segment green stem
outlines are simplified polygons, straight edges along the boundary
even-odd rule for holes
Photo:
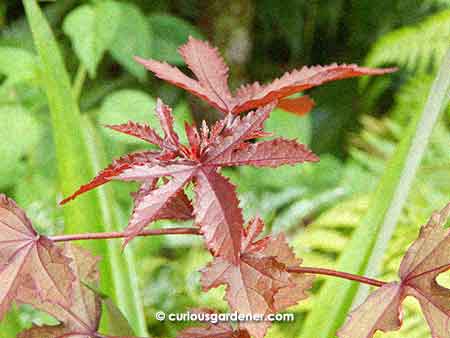
[[[84,65],[80,63],[76,74],[73,83],[73,90],[72,88],[74,98],[76,102],[78,102],[80,98],[83,86],[86,79],[87,74],[87,70],[85,66]]]

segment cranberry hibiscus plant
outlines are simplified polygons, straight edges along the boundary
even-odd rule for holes
[[[307,96],[288,98],[292,94],[335,80],[358,76],[384,74],[394,70],[364,68],[353,65],[338,65],[307,67],[287,73],[267,86],[256,83],[240,87],[233,96],[228,87],[228,69],[218,52],[207,43],[191,38],[179,51],[195,77],[189,77],[175,67],[152,60],[136,59],[158,77],[190,92],[222,112],[222,118],[210,127],[204,122],[199,126],[185,124],[188,144],[182,144],[174,128],[171,108],[158,99],[156,110],[164,135],[160,135],[148,125],[131,122],[125,124],[108,126],[115,131],[134,136],[158,147],[158,151],[152,150],[129,154],[116,160],[91,181],[63,200],[62,204],[111,180],[134,181],[142,182],[139,189],[134,195],[134,208],[127,228],[121,233],[94,233],[46,237],[38,234],[23,211],[8,197],[0,195],[0,319],[6,313],[13,302],[29,304],[52,315],[61,322],[58,326],[34,327],[21,333],[21,338],[70,337],[108,337],[98,332],[101,313],[100,297],[93,290],[98,280],[97,259],[69,242],[76,240],[125,238],[125,244],[137,236],[180,234],[201,235],[214,259],[202,271],[201,283],[205,291],[222,285],[226,285],[226,298],[231,310],[243,314],[266,315],[279,312],[306,298],[315,274],[324,274],[357,281],[379,287],[349,318],[337,335],[341,338],[371,338],[377,330],[397,330],[401,324],[401,302],[408,295],[419,300],[434,337],[450,338],[448,327],[450,316],[450,291],[436,284],[437,275],[449,269],[450,230],[443,229],[443,225],[450,213],[450,206],[433,215],[405,256],[400,269],[400,282],[390,283],[327,269],[301,266],[301,259],[296,258],[284,235],[260,237],[264,227],[264,221],[256,217],[245,223],[233,183],[219,173],[222,167],[248,165],[260,167],[272,167],[319,161],[318,157],[304,145],[281,137],[260,141],[270,135],[264,131],[264,122],[276,106],[298,114],[304,114],[312,108],[314,102]],[[178,337],[264,338],[270,323],[266,321],[238,323],[234,326],[223,323],[182,330]],[[193,220],[193,227],[144,230],[148,225],[159,219]],[[185,192],[188,185],[193,185],[195,196],[192,202]]]

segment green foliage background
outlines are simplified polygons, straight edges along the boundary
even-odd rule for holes
[[[226,171],[237,185],[246,217],[261,214],[269,225],[268,231],[286,231],[298,255],[309,265],[333,268],[371,204],[370,198],[396,146],[405,134],[408,123],[424,106],[441,60],[450,44],[450,0],[394,0],[390,1],[344,0],[231,1],[214,3],[197,0],[126,1],[112,0],[65,0],[40,3],[55,36],[72,84],[73,95],[81,110],[81,118],[88,149],[101,149],[100,162],[147,146],[130,138],[107,132],[101,125],[131,120],[146,121],[158,128],[152,111],[158,96],[175,108],[177,129],[181,131],[184,121],[214,120],[217,114],[185,93],[154,78],[132,60],[134,54],[184,66],[175,49],[191,35],[207,39],[218,45],[231,67],[232,87],[249,80],[269,80],[292,68],[308,64],[355,63],[376,67],[396,65],[401,69],[395,74],[374,79],[348,80],[323,86],[310,92],[318,105],[305,117],[294,116],[280,110],[275,111],[266,125],[271,132],[308,143],[322,158],[320,164],[280,168],[275,170],[247,168]],[[56,133],[52,126],[50,108],[46,94],[46,72],[36,49],[21,1],[9,0],[0,5],[0,191],[12,196],[25,208],[37,227],[45,234],[54,234],[73,229],[57,205],[62,196],[62,189],[57,177]],[[205,294],[200,291],[198,270],[210,259],[199,239],[187,237],[137,239],[133,246],[135,257],[116,261],[119,271],[129,271],[131,262],[137,262],[137,281],[142,297],[146,326],[153,337],[174,337],[184,323],[157,322],[154,317],[155,311],[184,312],[193,307],[211,307],[226,311],[222,288]],[[432,211],[443,206],[450,197],[450,146],[449,113],[448,109],[438,123],[381,266],[380,278],[393,279],[402,255]],[[319,278],[311,298],[295,307],[296,322],[273,325],[269,337],[306,337],[301,334],[304,320],[315,307],[315,299],[325,279]],[[107,204],[114,209],[114,224],[104,224],[104,228],[124,226],[131,208],[129,194],[136,186],[112,182]],[[4,320],[0,336],[34,323],[51,323],[52,319],[24,306]],[[429,333],[415,303],[408,303],[403,330],[385,337],[429,338]],[[114,299],[124,313],[130,315],[133,307],[119,296]],[[103,284],[105,291],[130,282],[116,282],[114,277]],[[96,230],[96,223],[79,231]]]

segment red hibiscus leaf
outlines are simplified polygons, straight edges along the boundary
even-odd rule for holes
[[[106,125],[106,127],[119,132],[135,137],[162,148],[164,147],[164,143],[163,139],[159,136],[157,132],[147,124],[143,124],[134,122],[130,120],[127,124],[111,125]]]
[[[306,114],[311,111],[315,104],[314,100],[313,100],[309,96],[305,95],[297,98],[287,98],[281,99],[278,103],[277,107],[288,112],[298,115],[302,116]]]
[[[21,338],[43,338],[47,332],[54,332],[55,336],[47,336],[54,338],[59,334],[63,337],[87,338],[96,335],[100,321],[101,313],[101,300],[93,291],[86,287],[84,283],[95,286],[98,285],[99,273],[97,264],[99,259],[94,257],[86,250],[67,243],[64,247],[64,254],[72,260],[70,266],[76,277],[73,290],[74,296],[74,302],[70,305],[55,304],[48,301],[39,301],[35,296],[35,292],[30,281],[21,286],[18,297],[18,301],[22,303],[29,304],[38,309],[48,313],[60,321],[61,325],[49,327],[35,327],[22,333]],[[39,332],[43,336],[38,336]]]
[[[135,59],[158,77],[188,91],[207,102],[214,107],[226,114],[231,113],[236,114],[256,108],[277,100],[281,100],[280,107],[284,107],[289,111],[299,114],[306,114],[312,107],[313,101],[306,98],[292,99],[283,99],[295,93],[332,81],[366,75],[379,75],[396,71],[392,68],[384,69],[376,69],[361,67],[354,65],[337,65],[306,67],[285,74],[280,78],[267,85],[261,85],[257,82],[241,86],[233,97],[228,86],[228,67],[216,49],[207,43],[190,37],[188,42],[179,48],[179,52],[197,79],[190,78],[177,68],[154,60]]]
[[[156,105],[156,112],[165,135],[165,139],[166,147],[168,143],[170,150],[177,151],[180,145],[178,136],[173,127],[174,119],[172,114],[172,110],[169,106],[164,104],[158,97]]]
[[[205,88],[197,81],[187,76],[176,67],[174,67],[165,62],[159,62],[151,59],[147,60],[137,57],[134,59],[152,72],[159,78],[175,85],[188,91],[194,95],[200,98],[219,110],[226,111],[227,107],[223,105],[222,100],[216,100],[212,93]]]
[[[206,157],[205,162],[208,163],[216,161],[223,156],[225,156],[240,146],[246,141],[261,135],[264,121],[268,118],[276,103],[272,103],[249,113],[242,118],[238,117],[235,118],[231,125],[228,126],[225,131],[230,136],[218,137],[215,142],[211,146],[206,153]]]
[[[239,202],[236,195],[235,188],[228,180],[213,170],[199,170],[195,178],[195,188],[196,198],[194,206],[195,221],[200,227],[208,248],[217,256],[221,256],[232,263],[237,264],[240,252],[242,227],[244,222],[241,209],[239,207]]]
[[[337,336],[340,338],[361,338],[372,337],[377,330],[385,332],[398,330],[402,323],[402,319],[400,306],[403,300],[400,283],[389,283],[372,293],[365,302],[354,310],[349,316],[347,323],[338,331]]]
[[[221,166],[236,166],[249,165],[257,167],[276,167],[287,164],[292,165],[307,162],[315,162],[319,161],[319,158],[303,144],[300,144],[293,140],[289,140],[278,138],[273,140],[254,143],[250,143],[231,152],[228,152],[213,162],[214,165]]]
[[[295,93],[309,89],[331,81],[367,75],[379,75],[394,72],[395,68],[380,69],[361,67],[354,65],[341,65],[334,64],[326,66],[322,66],[304,67],[299,70],[295,70],[286,73],[280,78],[267,85],[262,86],[257,83],[244,87],[237,91],[233,113],[237,114],[269,103],[275,100],[279,100]]]
[[[24,331],[18,335],[18,338],[90,338],[85,335],[73,335],[68,328],[61,324],[54,326],[34,326],[29,329]]]
[[[183,330],[178,334],[177,338],[250,338],[250,336],[246,330],[234,330],[229,324],[225,323],[220,323],[215,325],[211,324],[206,326],[189,328]]]
[[[168,206],[172,203],[173,199],[177,197],[186,184],[191,180],[195,170],[191,169],[175,176],[172,180],[160,187],[151,191],[144,196],[139,196],[139,199],[135,201],[135,205],[129,224],[125,230],[126,238],[125,245],[130,241],[151,222],[157,220],[161,214],[167,211]]]
[[[242,242],[246,243],[246,247],[242,246],[239,264],[234,265],[220,257],[216,257],[212,263],[202,270],[202,286],[205,291],[223,284],[227,286],[226,293],[226,298],[232,310],[242,314],[264,315],[275,313],[300,300],[306,298],[305,290],[310,288],[312,283],[312,276],[295,276],[287,271],[288,264],[301,262],[297,261],[282,235],[275,239],[269,237],[262,240],[249,243],[248,236],[254,239],[261,229],[261,221],[252,221],[243,234]],[[245,322],[241,325],[253,336],[257,338],[264,337],[269,326],[270,322]],[[292,291],[289,295],[286,290]]]
[[[189,199],[183,190],[180,190],[176,195],[169,203],[166,208],[162,209],[160,213],[157,218],[161,219],[188,220],[193,218],[193,208],[191,203]],[[156,189],[157,179],[152,179],[154,180],[144,182],[139,188],[138,192],[133,194],[134,200],[135,205],[138,205],[143,198],[154,190]]]
[[[49,240],[43,236],[39,236],[32,227],[31,223],[24,213],[15,202],[4,195],[0,193],[0,278],[2,285],[0,289],[0,320],[17,297],[21,285],[26,281],[31,281],[36,298],[40,301],[49,301],[67,306],[71,305],[74,276],[69,267],[70,259],[64,256],[61,249],[57,247]]]
[[[197,78],[200,85],[208,91],[210,99],[215,102],[220,102],[220,105],[225,107],[227,111],[230,109],[232,98],[228,85],[228,74],[229,70],[223,59],[216,48],[210,46],[209,43],[190,37],[189,38],[188,42],[179,49],[180,54],[188,66]]]
[[[358,308],[351,314],[346,324],[338,333],[339,338],[371,338],[377,330],[398,330],[401,324],[400,307],[401,303],[406,296],[413,296],[419,301],[423,313],[430,327],[432,336],[436,338],[450,338],[449,326],[450,322],[450,290],[439,285],[436,280],[438,275],[450,269],[450,228],[443,228],[450,215],[450,204],[449,204],[439,212],[433,214],[427,224],[422,227],[418,238],[409,248],[402,261],[399,272],[401,282],[387,284],[373,294]],[[372,316],[376,313],[381,320],[377,321]]]
[[[141,152],[133,153],[126,155],[116,160],[110,165],[106,168],[101,171],[97,176],[88,183],[82,186],[76,191],[71,195],[62,200],[60,203],[62,205],[74,199],[78,196],[93,189],[106,183],[116,178],[126,170],[144,163],[158,163],[157,159],[160,153],[152,151]]]
[[[144,181],[162,177],[167,176],[176,176],[183,175],[187,172],[191,172],[194,168],[194,165],[190,163],[186,163],[173,161],[171,162],[159,162],[148,163],[150,162],[135,165],[122,171],[122,172],[114,178],[124,181]]]

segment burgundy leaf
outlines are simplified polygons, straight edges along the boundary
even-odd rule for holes
[[[257,83],[245,86],[237,91],[234,104],[233,113],[237,114],[269,103],[273,101],[282,99],[295,93],[309,89],[331,81],[367,75],[379,75],[394,72],[395,68],[379,69],[369,68],[343,64],[343,65],[332,64],[327,66],[322,66],[304,67],[299,70],[295,70],[286,73],[280,78],[267,85],[262,86]]]
[[[196,199],[194,207],[195,221],[200,227],[208,248],[217,256],[221,256],[234,264],[238,264],[241,242],[242,225],[244,223],[241,209],[239,207],[239,202],[236,195],[234,186],[225,178],[213,170],[200,170],[196,176],[196,185],[195,187]]]
[[[257,241],[255,239],[262,229],[262,220],[256,220],[251,222],[243,234],[239,265],[234,265],[220,257],[216,257],[212,263],[202,270],[202,286],[205,291],[223,284],[227,286],[226,293],[226,298],[232,310],[241,314],[266,315],[280,311],[306,297],[305,291],[311,287],[313,276],[299,275],[295,276],[287,271],[287,266],[298,264],[302,261],[296,259],[282,235],[274,239],[270,237]],[[263,338],[271,323],[265,322],[245,322],[241,325],[253,336],[257,338]]]
[[[399,270],[400,282],[387,284],[373,294],[358,308],[350,315],[348,321],[338,333],[339,338],[371,338],[377,330],[398,330],[401,324],[401,303],[406,296],[414,296],[419,302],[425,317],[430,327],[432,338],[450,338],[450,290],[439,285],[436,280],[438,275],[450,269],[450,229],[444,226],[450,214],[450,203],[443,210],[433,214],[427,224],[422,227],[418,239],[411,245],[403,259]],[[377,314],[374,319],[373,314]]]
[[[160,153],[152,151],[147,151],[145,152],[141,152],[129,154],[122,157],[116,160],[110,165],[106,168],[101,171],[97,176],[88,183],[82,186],[75,192],[71,195],[67,197],[60,202],[61,205],[66,203],[80,195],[106,183],[113,179],[114,179],[128,169],[132,168],[140,164],[147,163],[158,163],[157,159]]]
[[[180,47],[179,51],[188,66],[197,78],[200,85],[205,88],[214,102],[218,102],[227,109],[230,109],[230,106],[232,98],[228,85],[228,74],[229,70],[223,59],[216,48],[212,47],[206,42],[201,41],[194,38],[190,37],[187,43]]]
[[[70,266],[76,277],[73,290],[74,296],[74,303],[69,305],[58,304],[48,301],[43,302],[36,299],[32,283],[28,281],[21,286],[18,298],[19,302],[29,304],[38,309],[48,313],[60,321],[61,325],[50,327],[36,327],[22,333],[21,338],[43,338],[45,332],[54,332],[55,336],[47,336],[54,338],[59,334],[63,337],[69,337],[84,338],[96,336],[100,320],[101,312],[101,301],[97,295],[91,290],[84,285],[86,284],[94,286],[98,285],[99,274],[97,264],[99,259],[94,257],[86,250],[68,243],[64,247],[64,254],[72,260]],[[37,335],[37,333],[41,333],[43,337]]]
[[[164,147],[163,139],[158,135],[158,133],[147,124],[142,124],[130,121],[126,124],[112,125],[107,125],[106,127],[119,132],[135,137],[162,148]]]
[[[184,187],[192,178],[194,171],[190,171],[186,171],[181,174],[174,176],[174,178],[167,183],[157,189],[152,190],[144,196],[142,196],[137,200],[128,226],[125,230],[126,236],[125,245],[131,240],[151,222],[157,220],[161,214],[165,212],[174,199],[178,196],[180,192]]]
[[[192,172],[195,166],[191,163],[185,163],[172,161],[173,164],[169,164],[162,162],[152,162],[154,163],[149,162],[135,165],[122,171],[120,174],[116,175],[115,179],[126,181],[144,181],[151,180],[157,178],[168,176],[176,177],[181,175],[182,176],[187,173]]]
[[[190,92],[226,114],[232,113],[237,114],[265,105],[273,101],[280,100],[293,94],[331,81],[366,75],[379,75],[395,71],[395,69],[376,69],[360,67],[353,65],[340,65],[334,64],[327,66],[304,67],[300,70],[296,70],[285,74],[280,78],[267,85],[261,85],[257,82],[247,85],[241,86],[233,98],[228,87],[228,68],[216,48],[211,47],[208,43],[190,37],[188,42],[179,49],[181,55],[196,77],[196,79],[189,78],[177,68],[154,60],[146,60],[138,58],[135,59],[159,78],[169,82]],[[289,99],[280,101],[280,105],[289,111],[304,115],[311,107],[312,101],[301,99]]]
[[[24,331],[18,335],[18,338],[90,338],[84,335],[74,335],[70,334],[70,330],[67,329],[64,325],[60,324],[55,326],[34,326],[29,329]]]
[[[223,156],[227,156],[231,152],[239,147],[246,141],[260,136],[263,128],[263,124],[275,106],[274,104],[270,104],[246,115],[241,119],[240,117],[236,117],[232,124],[226,128],[226,132],[231,135],[219,138],[218,138],[211,148],[207,152],[205,162],[213,162]]]
[[[49,301],[66,306],[71,305],[74,276],[69,266],[70,259],[65,256],[60,248],[56,247],[50,240],[37,234],[28,218],[15,202],[4,195],[0,193],[0,278],[1,282],[0,291],[0,320],[4,315],[13,301],[17,298],[21,285],[27,281],[31,284],[36,297],[40,301]]]
[[[223,105],[222,100],[215,101],[213,95],[208,90],[201,86],[199,82],[187,76],[176,67],[174,67],[165,62],[160,62],[152,59],[146,60],[135,56],[135,60],[140,63],[146,68],[154,73],[159,78],[169,82],[177,86],[186,90],[212,105],[212,106],[221,111],[226,111],[227,107]]]
[[[195,126],[185,125],[189,145],[181,145],[173,127],[173,116],[170,108],[158,100],[156,111],[164,131],[164,137],[161,151],[139,153],[126,156],[114,162],[89,183],[81,187],[72,195],[65,199],[63,203],[83,193],[114,179],[125,181],[137,181],[142,183],[141,188],[134,196],[135,201],[133,213],[126,231],[127,242],[131,240],[151,222],[161,219],[173,219],[186,220],[192,218],[192,206],[183,189],[191,182],[195,182],[196,186],[195,220],[201,228],[207,245],[215,256],[220,256],[234,264],[238,263],[243,220],[234,186],[217,173],[222,166],[237,165],[274,166],[318,160],[306,147],[293,141],[277,140],[252,144],[248,141],[270,135],[264,131],[264,122],[276,104],[272,103],[247,114],[243,117],[230,115],[215,123],[211,128],[203,121],[200,129]],[[142,132],[134,130],[134,136],[141,137]],[[162,179],[163,185],[157,187],[157,183]]]
[[[172,113],[172,109],[168,106],[163,103],[158,97],[156,105],[156,112],[158,117],[165,136],[164,140],[166,145],[168,144],[170,148],[176,151],[180,145],[178,136],[174,130],[173,126],[174,120]]]
[[[363,338],[372,337],[377,330],[385,332],[397,330],[401,327],[402,321],[402,316],[400,310],[400,306],[403,299],[401,291],[401,286],[397,283],[390,283],[385,285],[371,294],[364,303],[357,308],[351,313],[347,322],[337,333],[338,337],[343,338]]]
[[[249,165],[259,167],[276,167],[287,164],[292,165],[307,162],[315,162],[320,161],[318,157],[308,149],[306,145],[300,144],[293,140],[287,140],[280,138],[263,142],[249,143],[244,146],[227,153],[222,156],[213,162],[214,165],[225,167],[226,166],[236,166]]]
[[[183,190],[180,190],[169,203],[166,208],[161,210],[160,215],[159,213],[157,219],[189,220],[193,218],[193,208],[191,202]],[[143,183],[140,187],[137,193],[133,194],[134,200],[135,205],[138,205],[143,198],[157,188],[157,179],[153,179],[152,181],[148,181]]]
[[[309,96],[305,95],[297,98],[286,98],[279,101],[277,106],[282,109],[288,112],[301,116],[306,114],[311,111],[315,104],[314,100],[309,97]]]

